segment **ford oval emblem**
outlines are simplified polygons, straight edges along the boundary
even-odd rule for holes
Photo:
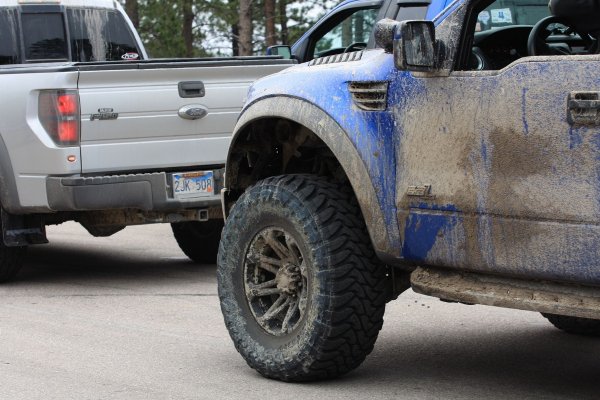
[[[187,105],[179,109],[178,114],[181,118],[191,120],[195,120],[200,119],[204,117],[208,114],[208,110],[204,106],[198,105]]]

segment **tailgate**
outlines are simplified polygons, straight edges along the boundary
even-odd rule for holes
[[[242,62],[207,62],[199,63],[130,63],[91,65],[80,65],[79,89],[81,106],[81,160],[83,173],[108,172],[123,172],[139,170],[157,170],[205,165],[221,165],[225,162],[231,134],[250,84],[259,77],[279,71],[289,65],[248,65]]]

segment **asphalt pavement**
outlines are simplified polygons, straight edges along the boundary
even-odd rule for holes
[[[261,399],[329,399],[600,399],[600,339],[573,336],[558,331],[538,314],[483,306],[469,306],[445,303],[409,291],[388,305],[383,329],[373,352],[361,367],[340,379],[308,384],[289,384],[265,379],[249,368],[235,350],[224,326],[218,300],[214,265],[199,266],[190,262],[178,248],[168,225],[129,227],[110,238],[93,238],[74,222],[47,228],[51,244],[31,248],[25,265],[16,282],[0,286],[0,399],[77,399]]]

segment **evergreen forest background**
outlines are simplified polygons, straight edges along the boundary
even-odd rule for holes
[[[139,32],[150,56],[154,58],[175,57],[230,56],[243,56],[264,54],[267,46],[279,44],[292,44],[319,18],[341,0],[326,0],[322,1],[306,0],[120,0]]]

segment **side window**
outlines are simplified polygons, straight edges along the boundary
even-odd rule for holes
[[[135,39],[122,15],[116,11],[93,9],[71,9],[67,11],[71,41],[71,48],[73,61],[85,62],[96,61],[118,61],[139,59],[141,55],[137,47]]]
[[[62,13],[22,13],[21,18],[22,28],[24,35],[25,57],[26,61],[43,61],[64,60],[68,60],[66,38],[64,21]]]
[[[460,62],[457,69],[462,70],[498,70],[523,57],[529,56],[528,42],[533,26],[550,14],[547,0],[498,0],[494,1],[481,1],[477,4],[467,25],[468,33],[462,47]],[[545,41],[554,49],[559,49],[562,54],[575,54],[574,50],[582,46],[582,38],[567,32],[562,25],[549,27],[546,37],[540,38],[543,46]]]
[[[549,15],[549,11],[547,1],[523,1],[519,2],[503,0],[497,0],[478,14],[476,27],[475,31],[483,31],[503,27],[517,25],[524,25],[533,26],[540,20]]]
[[[377,18],[378,9],[363,9],[355,12],[346,18],[330,30],[317,40],[314,47],[313,58],[342,53],[347,50],[352,51],[359,50],[366,47],[368,41]]]
[[[17,22],[15,10],[10,8],[4,9],[0,8],[0,37],[3,40],[0,40],[0,65],[11,64],[19,63],[18,56]]]

